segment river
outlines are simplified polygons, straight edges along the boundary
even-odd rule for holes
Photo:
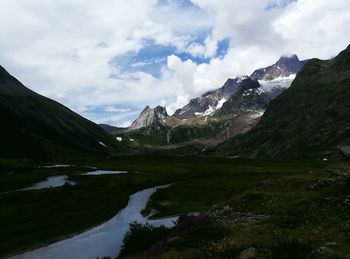
[[[130,196],[127,206],[119,212],[116,216],[104,223],[87,231],[69,238],[35,250],[31,251],[12,257],[14,259],[67,259],[71,258],[80,259],[86,259],[90,258],[95,259],[98,257],[109,256],[114,259],[120,252],[124,236],[129,228],[129,224],[134,221],[142,223],[148,222],[152,225],[157,226],[164,225],[168,227],[173,226],[177,217],[155,220],[150,220],[142,216],[141,212],[145,207],[151,195],[158,189],[162,188],[166,188],[170,185],[165,186],[160,186],[143,190],[136,193]]]

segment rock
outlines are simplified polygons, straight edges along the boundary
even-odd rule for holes
[[[248,248],[242,251],[237,258],[240,259],[250,259],[255,258],[257,253],[256,254],[256,249],[253,247],[249,247],[251,248]]]
[[[166,113],[166,108],[161,106],[158,106],[153,109],[152,109],[148,106],[147,105],[143,111],[142,111],[140,115],[132,124],[129,128],[129,130],[133,130],[143,128],[154,124],[155,128],[159,128],[159,125],[163,125],[165,120],[168,116],[167,111]]]
[[[297,74],[307,61],[300,61],[297,56],[298,55],[292,54],[294,55],[285,55],[281,57],[280,58],[274,65],[256,70],[250,77],[256,80],[272,80],[276,78],[283,77],[287,77],[293,74]]]
[[[326,246],[321,246],[323,247],[320,247],[317,249],[313,251],[313,254],[316,256],[320,256],[332,254],[335,252],[333,250]]]
[[[267,219],[270,217],[266,215],[257,215],[251,212],[246,212],[248,213],[234,211],[234,209],[228,206],[223,207],[225,208],[213,210],[210,214],[210,218],[216,222],[226,224],[238,225],[247,226],[258,224],[262,221]]]
[[[336,182],[341,179],[337,177],[338,178],[328,178],[320,179],[315,182],[309,186],[311,189],[315,189],[323,187],[327,187],[331,185],[336,183]]]
[[[334,241],[330,242],[328,242],[324,245],[328,247],[331,246],[337,246],[337,243]]]
[[[222,87],[215,90],[204,93],[202,96],[192,99],[191,99],[189,103],[180,109],[175,112],[173,116],[178,119],[185,119],[194,118],[198,116],[210,115],[222,106],[221,102],[225,101],[233,94],[238,83],[239,83],[242,78],[238,77],[234,79],[228,79]]]

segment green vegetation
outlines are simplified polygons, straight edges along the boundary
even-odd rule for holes
[[[230,232],[230,228],[226,226],[218,224],[207,224],[195,227],[186,232],[185,234],[179,235],[179,237],[169,242],[170,249],[181,250],[196,248],[200,248],[210,242],[216,242],[223,239],[224,237],[228,236]]]
[[[346,150],[350,143],[349,119],[350,115],[350,104],[349,100],[350,92],[350,46],[342,52],[332,60],[323,61],[316,59],[308,61],[292,83],[291,87],[276,98],[268,107],[264,115],[256,126],[246,134],[230,140],[218,147],[218,153],[228,155],[238,155],[248,157],[265,157],[301,159],[310,159],[308,158],[343,160],[350,157]]]
[[[70,161],[74,160],[79,161],[83,161],[87,159],[106,157],[116,152],[120,153],[128,151],[127,147],[121,145],[96,124],[84,118],[57,102],[42,96],[28,89],[20,82],[9,74],[4,68],[0,66],[0,117],[2,118],[0,158],[28,158],[39,161],[48,161],[57,160]],[[101,143],[109,147],[103,146]]]
[[[228,124],[226,120],[212,120],[212,119],[203,125],[200,125],[194,122],[186,124],[180,124],[176,126],[172,127],[168,126],[158,126],[154,130],[155,125],[151,125],[147,127],[126,132],[120,132],[116,131],[111,134],[122,137],[124,139],[124,143],[127,143],[128,145],[137,147],[141,145],[142,146],[154,147],[155,148],[162,146],[170,146],[180,144],[192,143],[194,140],[202,138],[209,138],[214,137],[225,129]],[[129,139],[133,139],[132,143]]]
[[[217,120],[219,121],[211,121],[207,123],[204,125],[199,126],[195,125],[189,125],[185,124],[177,126],[171,129],[169,135],[169,142],[173,144],[182,143],[192,141],[196,139],[203,138],[210,138],[214,137],[222,131],[224,130],[227,123],[227,121],[223,121]]]
[[[128,174],[97,176],[82,176],[70,174],[70,179],[78,183],[76,186],[66,186],[54,188],[21,192],[6,192],[0,193],[0,208],[1,212],[0,219],[0,249],[1,253],[8,253],[15,250],[30,247],[47,242],[51,242],[70,234],[84,230],[100,223],[112,217],[122,208],[127,204],[128,199],[131,194],[139,190],[149,187],[163,184],[176,180],[170,175],[166,177],[158,172],[149,175],[132,173]],[[8,176],[4,176],[7,184],[12,182],[6,178],[21,179],[21,187],[31,185],[36,177],[42,181],[47,175],[34,172],[35,177],[25,177],[23,172],[15,172]],[[5,182],[2,186],[4,186],[8,189]],[[15,188],[15,183],[11,185]]]
[[[232,194],[230,198],[218,205],[205,211],[210,219],[208,225],[196,226],[189,231],[182,233],[168,241],[160,258],[234,258],[239,254],[249,251],[255,254],[255,258],[267,259],[276,258],[347,258],[350,253],[349,246],[350,238],[349,234],[350,228],[350,204],[349,200],[350,188],[350,175],[349,166],[343,164],[341,169],[325,170],[313,170],[303,174],[290,175],[262,181],[253,187],[249,187],[242,191]],[[172,192],[161,198],[172,197]],[[155,193],[154,198],[159,195]]]
[[[159,126],[151,125],[150,126],[125,132],[119,132],[118,130],[111,133],[115,136],[122,137],[124,145],[126,143],[130,146],[136,147],[148,145],[153,146],[159,146],[166,145],[167,143],[167,131],[170,128],[162,125]],[[154,127],[158,127],[155,130]],[[132,139],[134,141],[129,141]]]
[[[1,191],[25,187],[50,175],[59,174],[67,174],[78,185],[47,189],[19,192],[0,193],[0,248],[2,255],[53,241],[94,226],[114,216],[127,202],[129,195],[141,189],[164,184],[175,183],[171,187],[157,191],[151,198],[145,211],[159,210],[155,217],[186,214],[192,212],[205,212],[211,216],[208,224],[195,226],[187,231],[178,233],[177,237],[166,243],[166,249],[161,257],[168,258],[196,258],[214,255],[218,258],[229,258],[253,246],[259,255],[272,256],[272,251],[278,251],[277,244],[285,242],[285,236],[292,240],[299,240],[314,250],[329,242],[336,242],[336,253],[342,255],[350,252],[345,244],[349,243],[347,235],[339,235],[350,230],[350,207],[343,203],[350,193],[347,181],[330,180],[330,185],[325,179],[334,177],[329,172],[325,172],[325,163],[281,161],[246,160],[208,157],[161,157],[142,156],[138,157],[122,157],[88,164],[102,169],[129,170],[129,174],[84,177],[79,175],[84,169],[80,167],[61,169],[12,169],[12,175],[5,171],[0,175],[1,183]],[[136,240],[142,239],[145,234],[144,228],[134,228],[141,231],[134,240],[130,234],[129,253],[136,250],[139,255],[147,248],[137,246]],[[155,231],[152,240],[161,239],[165,232]],[[258,224],[251,224],[248,219],[256,217]]]
[[[170,230],[163,226],[159,227],[154,227],[148,224],[142,224],[134,222],[130,224],[130,230],[126,234],[124,239],[124,243],[122,249],[120,253],[120,257],[141,253],[151,246],[154,243],[159,240],[167,234]]]

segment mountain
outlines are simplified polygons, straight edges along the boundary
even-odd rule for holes
[[[116,147],[115,140],[101,128],[92,122],[80,116],[59,103],[42,96],[25,87],[22,83],[8,73],[4,68],[0,66],[0,114],[2,121],[0,141],[1,141],[0,157],[13,158],[28,158],[40,160],[61,159],[72,159],[76,157],[97,156],[108,156]]]
[[[273,65],[255,70],[249,77],[253,80],[258,81],[261,87],[261,91],[265,92],[272,99],[276,97],[280,94],[287,88],[290,86],[295,77],[295,76],[307,61],[300,61],[296,54],[291,55],[284,55]],[[221,108],[222,106],[230,97],[235,91],[236,86],[243,80],[248,78],[248,76],[242,76],[232,79],[228,79],[222,87],[205,93],[199,97],[191,99],[189,103],[175,112],[173,116],[178,119],[188,119],[200,116],[212,115],[217,110]]]
[[[199,97],[192,99],[190,101],[187,105],[180,109],[176,110],[173,116],[178,119],[185,119],[194,118],[198,116],[205,115],[209,115],[216,111],[214,110],[220,109],[225,101],[231,96],[234,91],[235,87],[240,81],[247,77],[237,77],[234,79],[228,79],[222,87],[212,91],[208,91]]]
[[[111,133],[115,131],[122,130],[125,128],[116,127],[108,124],[98,124],[100,127],[108,133]]]
[[[250,76],[251,79],[258,81],[261,86],[261,90],[267,94],[271,100],[275,98],[288,88],[294,80],[296,75],[302,68],[306,64],[307,60],[300,61],[296,54],[288,55],[281,56],[279,60],[273,65],[255,70]]]
[[[324,60],[313,59],[306,63],[293,82],[292,86],[271,102],[258,124],[245,135],[231,139],[218,147],[218,153],[229,155],[236,155],[252,157],[293,158],[291,159],[310,158],[326,159],[350,157],[350,46],[336,57],[330,60]]]
[[[235,91],[223,105],[221,109],[218,110],[215,114],[216,116],[229,115],[236,115],[249,110],[256,110],[260,111],[265,110],[270,100],[269,96],[261,90],[261,86],[258,81],[252,79],[248,77],[240,82],[236,87]]]
[[[134,130],[146,127],[151,126],[155,129],[157,129],[164,125],[165,121],[165,120],[168,116],[167,112],[165,107],[159,106],[158,106],[154,108],[153,109],[148,106],[146,106],[139,116],[132,124],[129,128],[129,130]]]
[[[142,112],[137,120],[128,128],[124,130],[116,130],[112,132],[115,136],[134,140],[134,144],[153,146],[186,145],[199,144],[200,147],[207,146],[213,146],[239,134],[244,134],[256,125],[271,100],[275,98],[290,86],[295,77],[295,74],[304,63],[295,56],[288,57],[281,57],[275,64],[267,68],[255,70],[262,71],[261,78],[271,78],[262,80],[254,79],[248,76],[242,76],[227,80],[223,86],[219,88],[205,93],[198,97],[193,99],[186,105],[175,112],[173,116],[168,116],[164,107],[157,106],[154,110],[147,106]],[[283,67],[283,74],[274,73],[280,77],[273,78],[266,75],[273,72],[273,68]],[[253,75],[258,74],[258,72],[254,72]]]
[[[256,70],[249,76],[254,80],[265,80],[269,81],[278,78],[285,77],[289,77],[290,75],[297,74],[303,66],[307,61],[308,60],[300,61],[296,54],[291,54],[293,55],[285,55],[281,57],[280,58],[276,63],[270,66]]]

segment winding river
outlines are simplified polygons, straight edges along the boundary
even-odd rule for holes
[[[150,220],[142,216],[141,212],[145,207],[151,195],[158,189],[166,188],[170,185],[165,185],[147,189],[140,191],[130,196],[127,206],[118,213],[115,217],[104,223],[87,231],[69,238],[35,250],[31,251],[12,257],[14,259],[65,259],[69,258],[82,259],[86,259],[90,258],[95,259],[98,257],[109,256],[114,259],[120,252],[123,242],[124,234],[128,231],[130,223],[136,221],[142,223],[148,222],[152,225],[157,226],[163,225],[170,227],[174,225],[173,221],[178,217],[155,220]]]

